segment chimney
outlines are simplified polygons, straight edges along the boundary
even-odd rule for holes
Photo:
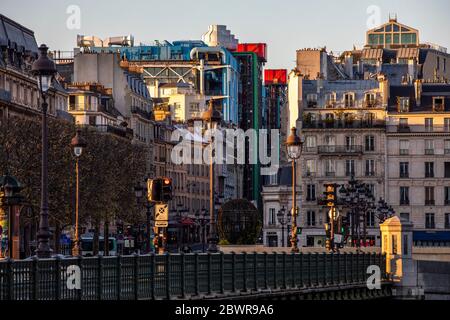
[[[389,93],[389,82],[387,78],[383,75],[379,75],[378,78],[379,86],[379,90],[381,94],[382,98],[382,102],[383,106],[387,106],[388,104],[390,91]]]
[[[414,85],[415,89],[415,93],[416,105],[419,106],[421,105],[422,87],[422,81],[421,79],[417,79],[416,81],[415,79]]]

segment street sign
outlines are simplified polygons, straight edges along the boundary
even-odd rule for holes
[[[335,234],[334,237],[334,242],[338,244],[342,243],[343,237],[341,234]]]
[[[155,227],[163,228],[167,228],[168,226],[168,221],[155,221]]]
[[[156,204],[155,207],[155,226],[158,227],[168,227],[169,213],[168,205],[166,204]]]
[[[169,212],[168,205],[166,204],[156,204],[155,207],[155,221],[168,221],[169,216]]]

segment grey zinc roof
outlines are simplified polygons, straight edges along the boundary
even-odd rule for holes
[[[38,51],[38,46],[34,34],[34,32],[28,29],[14,21],[0,14],[0,44],[5,45],[11,44],[18,47],[13,49],[15,49],[32,52],[37,55]]]

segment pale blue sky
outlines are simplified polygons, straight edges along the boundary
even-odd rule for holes
[[[37,1],[1,0],[1,13],[35,31],[38,43],[46,43],[53,50],[71,50],[76,44],[76,35],[80,34],[104,37],[131,34],[135,36],[136,43],[157,40],[167,40],[200,39],[209,24],[225,24],[243,42],[266,42],[268,46],[268,62],[266,67],[291,69],[294,65],[295,49],[324,46],[335,52],[351,49],[354,44],[361,48],[365,41],[365,33],[370,15],[366,12],[370,5],[380,6],[381,14],[381,22],[386,22],[389,12],[398,14],[398,21],[421,30],[420,38],[421,42],[433,42],[450,49],[450,2],[446,0],[313,0],[224,0],[220,1],[208,0],[130,0],[126,1],[98,0],[41,0]],[[67,17],[66,10],[69,5],[78,5],[81,10],[81,28],[77,30],[69,30],[66,26]]]

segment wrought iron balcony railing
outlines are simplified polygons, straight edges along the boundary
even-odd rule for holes
[[[302,126],[303,129],[322,129],[326,128],[331,129],[347,129],[368,128],[385,128],[386,124],[385,121],[379,120],[371,120],[373,121],[367,120],[309,120],[311,121],[305,120],[307,121],[303,121]]]
[[[363,147],[359,145],[353,145],[351,146],[319,146],[318,149],[318,153],[321,154],[362,154],[363,152]]]

